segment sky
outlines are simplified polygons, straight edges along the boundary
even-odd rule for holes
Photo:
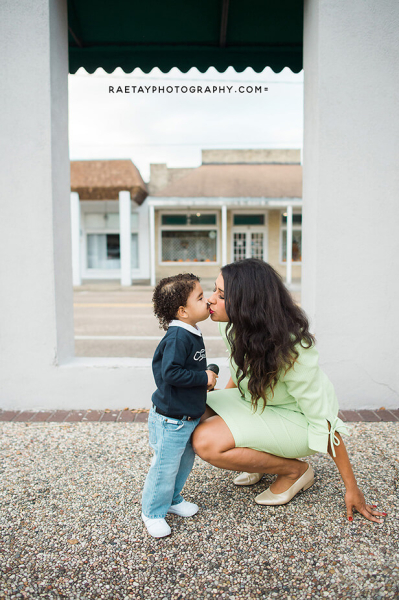
[[[294,75],[288,67],[276,74],[269,67],[259,74],[249,68],[238,74],[232,67],[219,74],[213,67],[202,73],[193,68],[185,74],[174,68],[168,74],[154,68],[148,75],[137,69],[128,75],[118,68],[110,75],[101,68],[91,75],[81,68],[75,75],[69,75],[69,139],[71,160],[130,158],[138,168],[144,180],[149,181],[150,163],[165,163],[170,167],[195,167],[201,165],[201,149],[302,148],[303,134],[303,72]],[[165,87],[165,92],[153,92],[153,87]],[[172,94],[166,91],[166,86],[173,86]],[[262,91],[255,93],[254,86],[260,86]],[[225,86],[225,93],[219,90],[219,86]],[[125,86],[129,87],[131,93],[125,93]],[[114,93],[109,93],[110,86],[114,88]],[[205,91],[208,85],[212,93]],[[245,93],[239,93],[240,85]],[[144,86],[150,87],[149,94]],[[134,93],[131,86],[137,86]],[[229,94],[227,86],[232,86]],[[123,91],[117,92],[119,86]]]

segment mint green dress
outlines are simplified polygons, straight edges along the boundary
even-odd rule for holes
[[[257,410],[253,412],[248,385],[248,379],[244,379],[240,385],[242,393],[236,388],[215,391],[208,394],[207,404],[224,420],[233,435],[236,447],[246,447],[287,458],[298,458],[321,452],[327,452],[329,438],[334,456],[334,446],[340,445],[336,433],[349,434],[351,429],[338,418],[339,406],[332,383],[320,368],[318,362],[318,352],[314,346],[307,348],[297,345],[298,358],[292,367],[280,377],[274,389],[274,394],[268,394],[266,408],[262,411],[263,401],[260,401]],[[219,330],[229,352],[230,348],[225,333],[227,323],[219,323]],[[230,371],[233,381],[237,385],[237,365],[230,360]],[[329,432],[328,421],[332,427]]]

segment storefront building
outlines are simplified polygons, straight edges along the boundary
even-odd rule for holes
[[[203,278],[215,278],[223,264],[251,257],[259,258],[268,262],[284,277],[289,286],[299,285],[301,277],[302,217],[302,173],[299,150],[203,150],[201,167],[190,169],[172,169],[163,164],[151,165],[148,202],[150,214],[150,245],[154,250],[151,256],[151,282],[184,270],[194,270]]]
[[[223,264],[252,257],[267,261],[280,273],[290,287],[299,287],[301,278],[302,242],[302,200],[301,195],[302,177],[299,150],[203,150],[201,167],[183,169],[169,168],[164,164],[152,164],[149,186],[150,196],[137,168],[128,160],[71,161],[71,183],[72,241],[74,285],[79,286],[84,281],[119,280],[124,287],[138,281],[154,284],[159,279],[183,271],[194,271],[205,279],[215,279]],[[288,244],[292,255],[287,251]]]
[[[100,160],[96,161],[71,161],[71,184],[72,242],[74,285],[80,285],[83,280],[120,280],[123,285],[130,285],[135,280],[149,280],[149,270],[148,208],[144,201],[148,193],[144,182],[138,170],[130,160]]]

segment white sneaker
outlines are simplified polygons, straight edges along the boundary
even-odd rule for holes
[[[192,516],[198,512],[199,508],[196,504],[183,500],[181,503],[171,506],[167,512],[169,513],[178,515],[184,517],[188,517]]]
[[[155,538],[159,538],[167,536],[171,534],[171,529],[165,519],[161,518],[147,518],[142,512],[142,520],[143,520],[148,532],[151,536]]]

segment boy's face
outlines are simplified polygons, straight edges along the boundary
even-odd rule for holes
[[[208,319],[209,313],[209,309],[201,286],[199,282],[196,282],[193,290],[189,296],[185,307],[180,307],[178,313],[177,317],[181,320],[193,326],[198,322]]]

